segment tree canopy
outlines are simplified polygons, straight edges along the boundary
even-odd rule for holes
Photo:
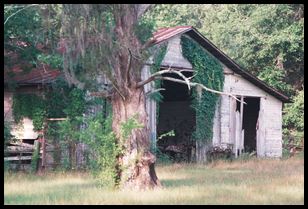
[[[190,87],[199,87],[205,90],[218,93],[202,84],[195,82],[190,82],[181,72],[170,69],[153,72],[147,80],[142,80],[141,71],[145,61],[154,53],[150,38],[155,28],[183,25],[190,25],[194,27],[232,58],[250,72],[277,89],[293,96],[295,103],[286,108],[290,113],[285,115],[285,126],[303,131],[303,120],[297,118],[303,115],[304,67],[304,5],[298,4],[263,4],[259,5],[249,4],[238,5],[234,4],[223,5],[189,4],[161,5],[154,6],[145,4],[130,5],[126,4],[89,4],[37,5],[5,4],[4,9],[4,45],[5,73],[12,74],[17,65],[26,72],[41,65],[48,65],[63,71],[68,84],[91,91],[95,91],[110,100],[112,105],[112,128],[115,134],[117,146],[121,148],[121,153],[117,153],[117,182],[127,186],[152,187],[160,185],[154,170],[155,157],[150,151],[149,131],[147,127],[147,115],[145,107],[145,93],[142,89],[144,85],[155,80],[168,80],[186,84]],[[125,131],[131,133],[123,136],[122,125],[127,122],[134,125],[132,129]],[[181,80],[161,75],[170,73],[176,74],[185,80]]]
[[[164,5],[157,6],[147,17],[155,20],[157,28],[162,27],[167,27],[179,25],[192,25],[206,37],[210,40],[229,56],[239,63],[243,67],[266,82],[270,85],[290,95],[295,93],[294,89],[302,89],[303,82],[304,64],[304,5],[294,4],[263,4],[259,5],[249,4],[223,4],[219,5],[195,4],[184,4]],[[294,87],[292,91],[289,85]]]

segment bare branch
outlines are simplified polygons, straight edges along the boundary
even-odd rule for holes
[[[182,70],[177,70],[171,69],[171,64],[168,69],[159,71],[153,74],[147,79],[138,83],[137,86],[137,87],[141,87],[150,82],[156,80],[167,80],[171,81],[188,85],[188,87],[189,91],[191,86],[192,87],[200,88],[207,91],[218,94],[231,96],[233,98],[238,101],[241,101],[232,94],[211,89],[207,87],[202,84],[194,82],[190,82],[191,79],[197,75],[197,73],[194,75],[188,78],[183,75],[182,72],[187,71],[189,71],[184,69]],[[185,80],[169,77],[163,76],[161,75],[165,74],[168,73],[173,73],[178,75],[182,78]]]
[[[198,73],[197,71],[194,75],[186,79],[190,80],[198,74]]]
[[[195,87],[200,87],[200,88],[213,93],[224,95],[230,96],[231,97],[238,101],[242,101],[237,98],[237,97],[230,93],[223,92],[211,89],[207,87],[202,84],[193,82],[190,82],[190,86]],[[156,79],[165,80],[167,80],[179,83],[186,84],[186,82],[182,80],[170,77],[166,77],[160,76],[162,77],[156,77]],[[245,101],[244,103],[246,104]]]
[[[4,25],[6,24],[9,19],[15,15],[23,10],[24,10],[32,6],[37,6],[40,4],[32,4],[27,6],[26,6],[23,8],[19,10],[11,15],[5,20]]]
[[[167,90],[163,88],[159,88],[157,89],[152,90],[154,91],[149,91],[144,94],[147,96],[156,92],[162,91],[163,90]]]
[[[124,96],[119,90],[113,82],[112,84],[113,86],[115,90],[116,90],[123,100],[124,102],[126,100]]]
[[[190,86],[189,83],[190,83],[189,79],[184,76],[181,72],[173,69],[171,69],[171,65],[168,69],[159,71],[153,74],[147,79],[138,83],[137,86],[137,88],[141,87],[150,82],[154,80],[158,76],[160,76],[167,73],[173,73],[178,75],[182,78],[183,78],[187,85],[189,90],[190,90]]]

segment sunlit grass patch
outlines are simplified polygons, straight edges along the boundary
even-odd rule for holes
[[[55,172],[46,174],[41,176],[25,174],[5,174],[4,191],[4,203],[7,204],[304,204],[304,162],[303,158],[292,158],[287,160],[259,159],[255,159],[247,161],[238,161],[228,162],[220,161],[206,165],[184,164],[156,165],[156,171],[158,176],[161,181],[163,188],[151,191],[135,192],[109,190],[98,187],[95,181],[91,175],[87,173],[63,173]]]

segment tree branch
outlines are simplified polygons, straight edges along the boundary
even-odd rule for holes
[[[23,10],[28,8],[32,6],[37,6],[40,4],[33,4],[29,5],[19,10],[11,15],[5,20],[4,25],[6,24],[9,19],[15,15]]]
[[[162,91],[163,90],[167,90],[164,88],[157,88],[159,89],[155,89],[151,91],[146,92],[145,95],[147,96],[156,92]]]
[[[113,82],[112,84],[114,88],[118,93],[121,97],[124,102],[126,100],[124,96],[116,86]]]
[[[167,80],[179,83],[186,84],[186,86],[187,84],[189,91],[191,87],[195,87],[200,88],[207,91],[218,94],[231,96],[233,98],[238,101],[241,101],[232,94],[211,89],[207,87],[202,84],[190,81],[196,74],[188,78],[184,76],[181,72],[186,70],[177,71],[170,68],[172,67],[169,67],[169,69],[159,71],[153,74],[147,79],[138,83],[137,86],[138,88],[142,87],[148,83],[155,80]],[[182,78],[185,80],[169,77],[163,76],[161,75],[165,74],[168,73],[173,73],[178,75]]]
[[[237,97],[230,93],[224,92],[219,91],[211,89],[207,87],[202,84],[193,82],[190,82],[190,86],[195,87],[200,87],[200,88],[210,92],[218,94],[225,95],[229,96],[240,102],[241,102],[241,100],[237,98]],[[157,79],[163,80],[167,80],[179,83],[186,84],[186,82],[182,80],[174,78],[169,77],[165,77],[161,76],[162,77],[157,77]],[[245,101],[244,104],[246,104]]]
[[[182,78],[183,78],[187,85],[188,85],[188,89],[190,90],[190,84],[189,86],[190,81],[189,81],[193,76],[189,78],[186,78],[181,72],[186,70],[184,70],[178,71],[173,69],[172,70],[170,66],[168,69],[159,71],[153,74],[147,79],[138,83],[137,86],[137,88],[141,87],[150,82],[156,79],[157,76],[160,76],[167,73],[173,73],[178,75]]]

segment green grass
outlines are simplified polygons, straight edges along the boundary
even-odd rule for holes
[[[184,164],[162,165],[156,166],[157,174],[161,181],[164,187],[153,191],[135,192],[108,190],[97,187],[93,178],[88,173],[49,173],[42,176],[36,176],[28,174],[17,173],[13,174],[5,173],[4,180],[4,203],[7,204],[121,204],[304,204],[304,161],[303,157],[295,157],[295,158],[280,160],[265,160],[255,159],[247,161],[239,161],[227,162],[219,161],[205,166],[201,165]]]

